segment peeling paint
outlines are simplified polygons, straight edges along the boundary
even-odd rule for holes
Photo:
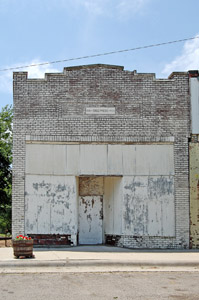
[[[77,228],[76,219],[76,197],[75,188],[76,182],[75,177],[60,177],[27,175],[26,180],[25,210],[26,214],[25,230],[27,234],[30,233],[43,233],[48,234],[53,233],[65,234],[73,232],[74,234],[74,228]]]
[[[34,240],[34,245],[39,246],[57,246],[64,245],[62,246],[71,245],[75,244],[76,245],[74,237],[72,239],[72,235],[68,235],[52,234],[29,234]]]
[[[67,190],[67,186],[65,185],[58,184],[56,188],[56,192],[55,190],[56,193],[66,191]]]
[[[139,236],[145,235],[152,236],[174,236],[175,232],[174,230],[175,226],[174,203],[174,193],[173,182],[174,180],[172,176],[136,176],[124,177],[124,201],[123,224],[123,234],[133,234]]]
[[[173,177],[167,177],[163,176],[157,177],[153,177],[149,176],[148,179],[148,195],[150,199],[161,197],[165,195],[173,195],[174,191]]]
[[[26,221],[26,232],[39,233],[76,233],[79,225],[79,230],[80,243],[102,243],[102,224],[104,233],[112,235],[159,236],[174,236],[175,232],[174,180],[174,176],[173,153],[173,145],[107,145],[78,145],[79,149],[76,154],[80,156],[77,164],[78,172],[85,170],[89,172],[93,171],[92,175],[98,173],[99,161],[95,164],[96,153],[104,155],[103,168],[100,169],[104,176],[110,171],[116,177],[96,176],[81,176],[78,178],[79,182],[79,198],[78,197],[78,187],[74,176],[55,176],[53,172],[48,175],[26,175],[25,201]],[[68,150],[72,156],[70,149],[70,145],[63,145],[59,147],[60,152],[68,157]],[[49,151],[55,151],[57,145],[53,145],[52,149],[49,145]],[[87,161],[82,159],[89,156],[92,152],[91,160]],[[79,208],[79,224],[77,213]],[[42,165],[43,171],[47,166]],[[118,176],[127,174],[128,176]],[[51,163],[55,165],[55,161]],[[77,203],[79,199],[79,206]]]
[[[102,242],[102,222],[103,210],[102,203],[103,197],[97,196],[84,196],[79,197],[79,244],[101,244]]]
[[[94,199],[92,199],[92,209],[94,205]]]
[[[131,183],[129,184],[124,186],[124,188],[131,191],[131,192],[135,192],[137,187],[140,187],[141,186],[141,182],[136,182],[134,176],[133,179]]]

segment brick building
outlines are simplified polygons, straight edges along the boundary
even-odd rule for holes
[[[190,236],[189,229],[189,140],[191,136],[189,77],[189,73],[181,72],[172,73],[168,79],[156,79],[154,74],[140,74],[135,71],[125,71],[122,66],[103,65],[99,64],[64,68],[63,73],[53,73],[45,74],[45,79],[28,79],[28,72],[14,72],[14,144],[13,175],[13,236],[21,233],[33,236],[36,244],[56,244],[60,245],[95,244],[103,243],[133,248],[188,248]]]

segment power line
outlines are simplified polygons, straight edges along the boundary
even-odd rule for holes
[[[32,67],[46,65],[55,64],[59,63],[72,61],[84,59],[97,57],[115,54],[120,53],[134,51],[149,48],[167,45],[176,43],[183,42],[191,40],[198,39],[199,37],[199,35],[194,37],[171,41],[155,44],[147,45],[134,48],[126,49],[115,51],[108,52],[97,54],[90,55],[73,58],[66,59],[53,61],[49,62],[38,63],[34,64],[21,66],[8,68],[2,69],[0,69],[0,72],[7,71],[15,70],[19,69]]]

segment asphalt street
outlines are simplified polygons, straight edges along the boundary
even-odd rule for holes
[[[105,299],[110,300],[114,299],[123,300],[128,299],[161,300],[165,299],[178,300],[199,300],[199,272],[119,272],[109,273],[105,273],[39,273],[29,274],[25,273],[17,274],[0,274],[0,285],[1,295],[0,299],[12,300],[25,299],[33,300],[38,299],[42,300],[45,299],[52,300],[57,299],[61,300],[66,299],[72,300]]]

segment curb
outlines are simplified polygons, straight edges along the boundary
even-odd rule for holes
[[[198,267],[199,269],[199,260],[198,262],[188,261],[127,261],[121,260],[123,261],[113,260],[70,260],[48,261],[38,261],[27,259],[23,259],[25,260],[7,261],[0,261],[0,268],[11,268],[15,267],[19,268],[30,267],[90,267],[94,266],[99,267],[116,266],[121,267],[157,267]]]

